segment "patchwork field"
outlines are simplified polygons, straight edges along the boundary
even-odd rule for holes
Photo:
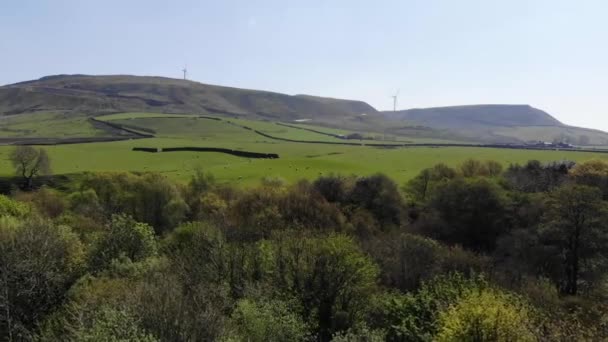
[[[281,126],[273,122],[257,121],[229,118],[217,120],[189,115],[168,115],[145,113],[127,113],[99,117],[103,121],[154,131],[155,137],[112,142],[75,144],[46,146],[52,161],[52,167],[55,174],[72,174],[87,171],[156,171],[178,180],[187,180],[197,168],[213,173],[218,180],[248,186],[255,185],[264,177],[279,177],[291,182],[303,178],[313,179],[322,174],[335,173],[365,175],[382,172],[388,175],[398,182],[403,183],[425,168],[441,162],[451,165],[456,165],[468,158],[496,160],[506,165],[536,159],[543,161],[568,160],[608,159],[608,154],[566,151],[540,151],[461,147],[405,147],[383,148],[367,146],[353,146],[333,144],[317,144],[281,141],[258,134],[254,130],[279,138],[297,140],[333,142],[339,143],[345,140],[296,128]],[[151,153],[132,151],[134,147],[166,148],[171,147],[214,147],[253,152],[278,154],[280,159],[251,159],[213,152],[173,152]],[[36,122],[20,121],[16,126],[10,125],[0,126],[10,130],[16,127],[30,127],[34,131],[49,134],[61,134],[57,130],[73,125],[74,131],[85,136],[94,136],[106,134],[101,130],[87,126],[88,121],[68,121],[53,126],[52,121],[44,127],[36,128]],[[8,157],[12,146],[0,146],[0,175],[9,175],[13,172]],[[308,125],[304,127],[330,133],[337,131]],[[350,133],[341,130],[339,134]]]

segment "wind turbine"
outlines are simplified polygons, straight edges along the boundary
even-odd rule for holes
[[[391,96],[393,99],[393,111],[396,112],[397,105],[398,101],[398,97],[400,92],[400,90],[399,88],[395,94],[396,95]]]
[[[184,67],[184,69],[182,69],[183,75],[183,79],[186,80],[187,78],[187,63]]]

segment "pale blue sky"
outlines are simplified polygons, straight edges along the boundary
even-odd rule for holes
[[[191,79],[205,83],[269,90],[292,94],[303,93],[364,100],[381,110],[393,107],[390,95],[400,88],[399,108],[404,108],[483,103],[526,103],[550,112],[565,123],[608,130],[608,0],[404,0],[400,1],[310,0],[302,1],[206,0],[0,0],[0,85],[62,73],[159,75],[180,78],[182,65],[187,62]]]

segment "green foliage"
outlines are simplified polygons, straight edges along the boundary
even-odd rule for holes
[[[304,181],[287,188],[263,186],[250,191],[236,200],[231,209],[232,225],[238,230],[238,234],[234,238],[247,241],[269,238],[272,231],[290,229],[309,229],[325,231],[341,231],[345,223],[345,217],[334,204],[330,203],[320,194],[314,188],[309,182]]]
[[[153,342],[160,341],[140,328],[136,319],[130,314],[126,312],[109,308],[102,308],[95,316],[89,326],[81,328],[75,332],[73,337],[75,341],[92,342],[102,341],[113,342]]]
[[[46,186],[44,186],[36,191],[18,193],[16,197],[21,201],[31,203],[32,207],[36,208],[36,211],[46,217],[51,218],[56,218],[64,213],[67,205],[63,196],[64,195],[59,192]]]
[[[499,176],[502,172],[502,165],[492,160],[484,161],[486,162],[473,159],[466,159],[460,166],[460,172],[462,176],[466,178],[477,177],[494,177]]]
[[[606,302],[607,236],[603,224],[608,216],[600,182],[583,185],[590,172],[569,175],[570,182],[550,192],[519,190],[510,180],[497,177],[499,171],[473,172],[466,178],[444,165],[437,165],[404,187],[415,204],[407,207],[394,184],[384,176],[354,177],[327,176],[313,183],[265,184],[246,192],[216,183],[201,172],[188,186],[176,184],[158,175],[106,174],[85,176],[81,188],[65,197],[63,193],[51,189],[17,194],[18,201],[0,196],[0,331],[14,340],[259,341],[333,341],[603,340],[608,336]],[[566,164],[542,165],[540,175],[561,175]],[[135,216],[156,224],[160,244],[150,223],[141,223]],[[564,179],[549,177],[546,184],[560,184]],[[48,219],[27,218],[37,212]],[[492,163],[479,162],[488,171]],[[67,226],[77,227],[77,235]]]
[[[135,220],[149,224],[160,234],[176,226],[184,220],[189,209],[181,193],[176,185],[160,174],[148,173],[141,176],[129,173],[105,173],[101,174],[90,174],[82,181],[81,188],[83,192],[94,190],[98,202],[104,210],[107,216],[122,213],[132,216]],[[86,195],[90,206],[95,206],[95,196],[91,193]]]
[[[331,174],[330,175],[317,178],[313,184],[314,188],[328,201],[332,203],[337,202],[342,203],[346,202],[350,192],[351,192],[355,181],[354,177],[344,177],[339,175]]]
[[[33,185],[34,178],[40,175],[45,175],[50,174],[51,170],[50,163],[50,159],[45,149],[35,149],[34,147],[25,145],[18,145],[10,153],[9,158],[12,163],[17,175],[23,178],[24,183],[23,188],[27,190],[31,190]]]
[[[332,337],[331,341],[334,342],[381,342],[386,341],[385,331],[379,330],[372,330],[364,326],[365,327],[352,328],[345,332],[341,332],[337,333]]]
[[[230,341],[247,341],[256,342],[275,341],[279,342],[300,341],[306,341],[309,337],[308,327],[299,315],[291,309],[287,303],[279,300],[272,300],[265,302],[258,303],[247,299],[243,299],[238,302],[235,309],[232,314],[232,324],[235,330],[235,334],[229,338]]]
[[[375,296],[368,313],[368,320],[373,328],[385,331],[387,341],[431,341],[439,330],[438,318],[441,313],[469,293],[486,289],[489,285],[482,277],[466,277],[458,273],[436,276],[432,281],[424,283],[418,291],[414,293],[402,294],[390,292]]]
[[[546,192],[558,187],[566,181],[568,177],[569,171],[576,163],[569,161],[553,162],[544,164],[537,160],[531,160],[523,165],[515,164],[511,164],[505,173],[505,179],[510,187],[519,191],[526,192]]]
[[[430,224],[428,228],[432,236],[442,241],[452,244],[459,244],[469,249],[477,251],[492,251],[495,247],[497,238],[507,231],[506,220],[506,200],[502,191],[496,184],[484,179],[454,179],[439,186],[434,193],[430,202],[430,206],[435,212],[440,222]]]
[[[422,170],[417,176],[413,178],[405,185],[404,190],[413,201],[418,202],[424,202],[427,198],[428,195],[433,193],[436,187],[442,183],[454,179],[457,175],[457,171],[442,163],[441,163],[429,168]]]
[[[363,312],[376,288],[375,284],[378,273],[377,267],[359,248],[352,239],[341,235],[333,235],[322,238],[304,238],[297,236],[287,236],[274,240],[275,268],[272,283],[280,291],[299,299],[302,304],[306,320],[312,326],[322,339],[327,339],[336,332],[345,330],[352,326],[362,318]]]
[[[73,233],[69,227],[55,225],[51,222],[37,219],[32,219],[16,223],[2,219],[0,223],[0,309],[0,329],[11,339],[19,340],[28,339],[38,323],[61,303],[67,291],[80,275],[83,269],[85,257],[84,248],[77,236]]]
[[[18,218],[25,218],[31,211],[30,207],[26,204],[21,202],[16,201],[4,195],[0,195],[0,217],[5,216],[10,216]]]
[[[599,189],[602,193],[603,200],[608,200],[608,163],[601,160],[590,160],[575,166],[570,173],[570,178],[572,178],[574,182],[581,185],[585,185]]]
[[[481,272],[489,268],[489,261],[483,257],[457,247],[447,247],[434,240],[417,235],[409,234],[387,234],[370,242],[366,249],[379,265],[381,270],[380,279],[384,285],[404,291],[412,291],[418,289],[421,284],[441,274],[453,272],[461,272],[465,274],[476,272]]]
[[[227,243],[224,236],[221,231],[212,225],[200,222],[184,224],[177,229],[163,242],[163,249],[170,259],[175,273],[182,278],[187,287],[202,283],[222,284],[227,279],[228,273],[227,267],[228,259],[228,250]]]
[[[485,289],[480,291],[472,291],[468,293],[451,306],[441,312],[438,319],[439,323],[438,332],[434,340],[450,342],[463,341],[536,341],[535,331],[531,328],[535,322],[532,311],[522,300],[515,296],[507,294],[497,290]]]
[[[123,215],[113,215],[107,227],[107,230],[99,237],[94,246],[89,259],[89,268],[94,271],[99,271],[109,266],[112,261],[121,257],[125,257],[133,261],[140,261],[146,258],[153,256],[157,253],[157,246],[154,235],[153,229],[147,224],[137,222],[130,217]]]
[[[73,193],[68,196],[68,201],[70,209],[75,213],[86,216],[90,217],[94,217],[100,219],[100,214],[103,210],[96,192],[91,188],[82,191],[78,191]]]
[[[566,185],[551,193],[548,200],[547,210],[543,219],[544,223],[541,238],[545,245],[554,247],[554,258],[562,262],[563,268],[558,280],[559,286],[563,293],[576,296],[581,282],[592,282],[608,268],[606,257],[608,238],[608,232],[605,228],[605,223],[608,216],[608,206],[602,200],[602,194],[600,189],[579,185]]]
[[[201,283],[188,286],[170,271],[167,270],[156,274],[139,283],[133,297],[132,310],[139,319],[141,327],[152,334],[161,341],[215,341],[225,334],[226,316],[231,304],[226,287],[220,284],[208,283]]]
[[[397,226],[401,224],[404,210],[404,202],[396,184],[384,174],[377,174],[371,176],[359,178],[356,182],[349,197],[351,203],[369,210],[380,223],[384,226]]]

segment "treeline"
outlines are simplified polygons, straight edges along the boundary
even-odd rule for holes
[[[469,160],[455,168],[440,164],[425,170],[401,187],[382,174],[363,177],[332,175],[288,185],[279,179],[266,178],[256,188],[244,190],[215,182],[214,177],[199,170],[187,184],[174,183],[158,173],[87,173],[68,192],[47,188],[0,197],[0,335],[4,340],[79,341],[596,341],[608,339],[607,279],[608,255],[608,164],[600,161],[542,163],[535,161],[502,169],[501,163]]]

